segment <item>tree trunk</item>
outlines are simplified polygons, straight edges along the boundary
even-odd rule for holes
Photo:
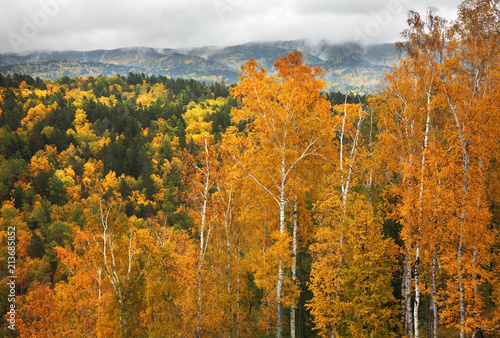
[[[473,258],[473,271],[472,275],[473,289],[473,298],[476,303],[475,306],[476,307],[478,303],[480,298],[479,289],[479,277],[477,272],[478,264],[478,243],[479,239],[477,235],[476,235],[474,243]],[[473,331],[473,338],[481,334],[481,328],[477,327],[478,321],[476,317],[475,310],[473,315],[476,325]],[[479,163],[479,181],[482,182],[483,176],[483,166],[484,162],[482,158],[480,158]],[[476,207],[477,212],[479,215],[481,208],[481,190],[479,190],[477,198]]]
[[[297,253],[297,205],[298,203],[296,195],[294,200],[293,215],[293,229],[292,233],[293,239],[293,250],[292,255],[291,278],[294,285],[296,284],[296,275]],[[290,311],[290,337],[295,338],[295,306],[293,302]]]
[[[277,338],[281,338],[282,336],[282,324],[283,310],[282,295],[282,291],[284,276],[283,268],[281,259],[280,258],[279,265],[278,277],[277,286],[277,315],[276,336]]]
[[[419,337],[419,320],[418,315],[420,299],[419,276],[420,251],[420,246],[421,245],[417,244],[416,251],[416,255],[414,271],[415,294],[414,305],[414,312],[413,316],[414,320],[414,337],[417,338]]]
[[[460,314],[460,338],[465,338],[465,298],[464,300],[465,289],[463,279],[463,267],[461,262],[463,247],[463,237],[461,233],[458,249],[457,260],[459,272],[459,292]]]
[[[432,259],[431,274],[431,286],[429,308],[428,331],[428,337],[437,338],[437,323],[438,319],[437,314],[437,309],[436,292],[437,294],[436,285],[436,279],[437,257],[437,244],[435,247]]]
[[[305,320],[304,315],[304,297],[302,291],[303,290],[300,290],[299,297],[299,336],[300,338],[304,338],[305,336],[304,324]],[[299,286],[303,286],[302,265],[302,253],[300,250],[298,253],[298,270]]]
[[[460,319],[460,338],[465,338],[466,305],[465,302],[465,290],[462,260],[464,243],[464,232],[466,213],[466,208],[468,188],[468,176],[469,155],[465,146],[464,150],[465,152],[463,156],[463,184],[462,209],[460,227],[460,234],[457,255],[458,274],[459,286]]]
[[[403,261],[404,266],[402,282],[402,293],[401,304],[402,310],[401,317],[403,324],[405,333],[409,338],[413,338],[413,326],[411,300],[411,265],[409,261],[409,257],[407,249],[406,250]]]
[[[269,293],[268,292],[267,299],[267,303],[269,311],[268,314],[268,319],[269,335],[271,335],[273,330],[273,318],[271,305],[271,301]]]
[[[465,238],[464,237],[464,230],[466,218],[466,209],[468,189],[468,180],[469,152],[469,142],[465,136],[464,127],[460,122],[455,106],[452,102],[450,93],[445,90],[448,105],[454,117],[456,130],[459,138],[462,152],[462,200],[460,220],[459,242],[457,252],[457,263],[458,269],[459,291],[460,317],[460,338],[465,338],[465,322],[466,318],[465,307],[465,298],[464,293],[465,293],[462,259]]]
[[[283,270],[282,263],[280,260],[279,265],[279,272],[277,286],[277,321],[276,336],[277,338],[281,338],[282,336],[282,329],[283,305],[281,297],[282,297],[282,290],[284,275]]]
[[[276,337],[281,338],[282,336],[283,305],[282,300],[282,291],[284,276],[283,265],[280,257],[279,266],[277,286],[277,314]],[[280,196],[279,204],[280,210],[280,234],[285,233],[285,208],[286,204],[285,187],[285,159],[286,158],[282,157],[281,170],[282,176]]]
[[[198,168],[203,174],[204,186],[204,190],[202,195],[203,201],[201,213],[200,239],[199,256],[197,274],[198,289],[197,294],[197,318],[196,337],[201,337],[202,325],[202,271],[204,258],[208,240],[208,233],[205,239],[205,229],[207,206],[210,184],[210,178],[211,180],[210,171],[209,156],[207,139],[205,134],[205,160],[206,172],[205,172]]]
[[[237,283],[236,296],[237,305],[236,320],[237,328],[236,333],[237,337],[240,337],[240,309],[241,305],[240,300],[240,289],[241,285],[240,280],[240,256],[241,252],[238,243],[238,247],[237,254],[238,254],[237,259],[237,276],[236,285]]]
[[[228,259],[227,268],[228,280],[227,287],[227,291],[229,303],[229,307],[228,311],[229,311],[227,319],[228,323],[228,337],[231,338],[233,334],[233,303],[231,297],[232,299],[232,291],[231,262],[231,258]],[[231,248],[228,245],[228,254],[230,255],[231,253],[229,249]]]
[[[228,314],[227,318],[228,330],[228,337],[231,338],[233,334],[233,328],[234,324],[233,317],[233,307],[232,294],[233,290],[232,277],[232,250],[231,246],[232,244],[230,239],[231,237],[230,231],[231,223],[231,218],[228,214],[230,213],[231,203],[231,199],[229,199],[228,206],[228,211],[224,217],[224,221],[226,233],[226,240],[227,260],[226,271],[227,279],[227,283],[228,307]]]
[[[417,227],[417,235],[416,252],[414,272],[415,293],[414,306],[414,334],[415,338],[419,338],[419,319],[418,312],[419,314],[420,294],[419,276],[420,260],[420,239],[422,230],[424,223],[424,211],[423,198],[425,174],[426,157],[426,153],[428,145],[428,137],[430,125],[430,110],[431,96],[430,92],[427,92],[427,110],[425,126],[425,130],[424,141],[422,149],[421,172],[420,180],[419,203],[419,215]]]
[[[201,264],[198,265],[197,277],[198,281],[197,298],[197,325],[195,334],[197,338],[201,338],[202,322],[202,281]]]
[[[170,333],[169,332],[169,337],[172,337],[173,332],[172,327],[172,305],[173,301],[172,294],[171,292],[169,296],[168,314],[168,325]]]

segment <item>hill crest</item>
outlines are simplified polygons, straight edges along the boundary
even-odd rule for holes
[[[303,40],[255,42],[232,46],[220,47],[208,46],[182,49],[139,47],[130,47],[107,50],[79,51],[37,51],[19,54],[0,54],[0,73],[7,75],[16,73],[29,75],[36,77],[54,79],[63,76],[73,77],[78,76],[85,77],[103,75],[126,75],[130,72],[175,77],[191,78],[203,81],[233,83],[238,81],[238,71],[244,63],[253,57],[258,64],[268,69],[272,72],[274,61],[294,50],[302,51],[304,64],[324,68],[325,80],[329,83],[330,89],[365,93],[378,90],[378,85],[384,74],[394,64],[398,62],[398,55],[394,44],[383,44],[365,47],[355,43],[331,44],[324,42],[317,44],[311,44]]]

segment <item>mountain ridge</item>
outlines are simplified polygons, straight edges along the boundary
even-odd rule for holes
[[[0,73],[7,75],[16,73],[30,75],[35,77],[55,79],[64,76],[72,77],[79,76],[85,77],[103,75],[107,76],[118,75],[126,75],[130,72],[149,75],[190,78],[203,81],[215,81],[233,83],[238,81],[238,71],[245,62],[252,58],[260,65],[267,68],[272,74],[274,61],[294,50],[302,51],[304,64],[324,68],[325,80],[333,90],[347,90],[364,93],[379,90],[378,85],[384,73],[400,59],[394,44],[382,44],[365,47],[355,43],[333,44],[325,43],[311,44],[304,40],[292,40],[290,41],[253,42],[244,44],[222,47],[210,46],[176,49],[172,48],[128,47],[107,50],[77,51],[35,51],[28,53],[18,53],[0,54]]]

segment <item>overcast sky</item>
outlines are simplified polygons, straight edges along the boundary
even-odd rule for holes
[[[401,0],[205,0],[0,0],[0,53],[8,52],[47,49],[54,50],[86,50],[141,46],[164,48],[196,47],[209,45],[224,46],[256,41],[307,39],[316,42],[323,40],[334,42],[357,41],[364,43],[391,42],[397,41],[406,24],[406,12],[411,9],[424,13],[429,6],[436,6],[444,18],[454,19],[459,0],[425,0],[421,1]]]

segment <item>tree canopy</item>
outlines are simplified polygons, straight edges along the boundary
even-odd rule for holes
[[[407,56],[386,75],[382,93],[368,97],[324,92],[323,70],[304,65],[299,51],[278,59],[268,71],[251,58],[241,69],[239,83],[235,86],[137,74],[110,77],[68,78],[44,81],[23,75],[0,76],[0,281],[0,305],[4,310],[2,332],[7,336],[212,337],[266,336],[289,337],[382,337],[499,336],[500,271],[499,267],[500,181],[498,125],[500,121],[499,6],[493,0],[466,0],[459,6],[457,19],[449,24],[431,8],[424,16],[411,11],[400,48]],[[15,326],[9,319],[15,311]]]

